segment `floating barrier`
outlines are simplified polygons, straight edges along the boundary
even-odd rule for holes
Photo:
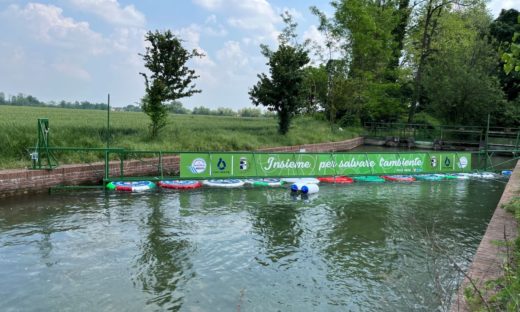
[[[452,180],[459,179],[455,174],[435,174],[436,176],[440,176],[444,179],[448,180]]]
[[[352,178],[354,179],[353,180],[357,182],[375,182],[380,183],[385,182],[385,179],[381,178],[383,177],[375,176],[356,176]]]
[[[233,188],[242,187],[245,183],[244,181],[236,179],[223,179],[221,180],[206,180],[202,183],[205,185],[213,187]]]
[[[420,175],[416,175],[414,176],[416,180],[431,181],[439,181],[445,179],[445,176],[440,174],[422,174]]]
[[[107,189],[119,191],[134,192],[138,192],[147,191],[155,188],[156,187],[155,183],[154,183],[150,181],[138,181],[128,182],[118,181],[116,182],[111,182],[106,185]]]
[[[323,183],[327,183],[344,184],[350,184],[354,182],[355,181],[351,178],[346,176],[338,176],[336,177],[319,177],[318,180]]]
[[[163,187],[161,188],[176,189],[194,189],[199,188],[203,186],[202,182],[193,180],[165,180],[167,181],[162,181],[158,182],[158,186]]]
[[[269,179],[271,178],[267,178],[265,179],[253,179],[245,180],[244,182],[247,184],[249,184],[255,187],[277,187],[282,185],[282,180],[278,179],[273,179],[275,178]]]
[[[317,184],[321,182],[318,179],[314,178],[283,178],[280,180],[284,183],[289,183],[293,184],[294,183],[302,183]]]
[[[497,177],[494,173],[488,172],[475,172],[477,173],[472,173],[468,174],[471,178],[484,179],[493,179]]]
[[[393,175],[389,176],[382,176],[385,180],[395,182],[412,182],[416,180],[413,176],[403,175]]]

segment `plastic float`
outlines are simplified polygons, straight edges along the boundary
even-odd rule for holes
[[[445,179],[445,176],[440,174],[423,174],[419,175],[415,175],[416,180],[431,181],[439,181]]]
[[[346,176],[338,176],[336,177],[318,177],[318,180],[323,183],[327,183],[346,184],[350,184],[354,182],[355,181],[351,178]]]
[[[355,176],[357,177],[353,177],[353,180],[357,182],[377,182],[382,183],[380,182],[385,182],[385,179],[382,178],[378,176]]]
[[[484,179],[491,179],[496,178],[496,175],[494,173],[488,172],[478,172],[474,173],[470,173],[469,175],[471,178]]]
[[[316,184],[306,184],[301,187],[301,193],[304,194],[308,195],[317,193],[318,191],[319,193],[319,186]]]
[[[243,181],[247,184],[251,185],[255,187],[277,187],[282,185],[282,181],[280,179],[270,178],[266,178],[264,179],[250,179]]]
[[[317,193],[319,190],[318,184],[297,182],[297,183],[292,184],[290,189],[291,189],[292,194],[293,193],[312,194]]]
[[[454,174],[433,174],[436,176],[442,177],[442,179],[450,180],[454,180],[459,178]]]
[[[389,176],[382,176],[385,180],[395,182],[412,182],[416,180],[413,176],[403,175],[393,175]]]
[[[300,183],[317,184],[321,181],[315,178],[283,178],[280,180],[284,183],[291,183],[289,184]]]
[[[164,181],[161,181],[157,183],[160,187],[164,188],[173,189],[195,189],[203,186],[202,182],[193,180],[168,180]]]
[[[465,180],[470,179],[471,175],[468,173],[458,173],[451,175],[454,176],[456,179],[461,180]]]
[[[500,172],[502,173],[501,174],[505,176],[511,176],[512,174],[512,170],[504,170]]]
[[[291,192],[295,193],[301,191],[302,187],[308,184],[301,182],[297,182],[295,183],[294,183],[290,186]]]
[[[135,181],[129,182],[117,181],[115,182],[111,182],[106,185],[106,188],[112,190],[120,191],[133,192],[138,192],[147,191],[155,188],[156,186],[153,182],[149,181]]]
[[[221,180],[206,180],[202,183],[205,185],[212,187],[233,188],[242,187],[245,183],[244,181],[236,179],[223,179]]]

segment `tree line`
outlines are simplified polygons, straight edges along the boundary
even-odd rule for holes
[[[25,95],[20,93],[14,96],[6,96],[4,92],[0,92],[0,105],[22,106],[41,107],[79,109],[107,110],[107,104],[103,103],[92,103],[88,101],[77,101],[71,102],[63,100],[59,102],[52,101],[48,102],[44,102],[31,95]],[[185,108],[181,102],[177,101],[172,101],[174,102],[164,104],[168,113],[177,114],[209,115],[214,116],[250,117],[274,117],[270,112],[264,112],[260,109],[254,108],[243,108],[236,111],[230,108],[220,107],[216,109],[211,109],[203,106],[199,106],[192,109]],[[131,112],[142,112],[141,106],[137,105],[128,105],[123,107],[112,107],[112,110]]]
[[[520,14],[516,9],[503,10],[494,21],[486,8],[484,0],[428,0],[412,2],[408,0],[336,0],[331,2],[333,14],[328,16],[315,7],[309,9],[317,17],[324,42],[298,41],[296,30],[297,24],[289,13],[282,14],[285,27],[280,34],[276,50],[261,44],[261,52],[267,60],[269,73],[258,74],[258,81],[248,92],[254,106],[263,106],[278,116],[278,129],[281,134],[289,132],[291,119],[298,114],[313,114],[329,121],[332,127],[359,126],[367,122],[399,122],[410,123],[484,125],[489,114],[493,125],[513,127],[520,125],[520,66],[518,62],[520,47]],[[169,31],[157,32],[147,33],[148,48],[142,56],[151,75],[143,74],[147,91],[141,107],[153,120],[160,120],[166,109],[163,103],[201,92],[193,82],[199,77],[185,65],[190,58],[205,57],[196,51],[187,51],[182,46],[182,41]],[[158,124],[156,131],[165,125]],[[317,62],[311,63],[311,58],[316,58]]]

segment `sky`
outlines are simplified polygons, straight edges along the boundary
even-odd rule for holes
[[[333,13],[329,1],[317,0],[151,0],[86,0],[22,1],[0,0],[0,92],[10,95],[21,93],[34,96],[43,101],[85,101],[105,103],[110,92],[112,106],[137,105],[144,93],[144,79],[138,74],[146,69],[139,53],[144,53],[146,47],[144,37],[148,30],[170,30],[182,39],[186,48],[200,50],[206,57],[193,59],[188,64],[200,76],[195,82],[201,93],[179,100],[188,108],[203,106],[211,108],[227,107],[235,110],[246,107],[252,107],[247,91],[258,81],[257,74],[267,72],[266,59],[261,55],[259,45],[263,43],[275,48],[279,31],[284,27],[279,14],[288,10],[298,24],[299,40],[310,39],[318,42],[323,39],[317,29],[318,19],[310,13],[309,7],[314,5],[326,13]],[[502,9],[512,8],[520,9],[520,0],[491,0],[487,6],[495,18]]]

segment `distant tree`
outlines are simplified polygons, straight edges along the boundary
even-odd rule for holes
[[[170,103],[166,104],[167,110],[169,112],[175,114],[189,114],[190,112],[190,110],[184,107],[182,103],[178,101],[173,101]]]
[[[278,132],[284,135],[288,132],[291,119],[303,105],[303,83],[305,74],[303,68],[310,61],[307,50],[303,46],[296,43],[295,40],[296,36],[295,29],[297,25],[292,19],[291,15],[286,12],[283,16],[286,27],[279,37],[279,45],[278,50],[273,52],[265,45],[261,45],[262,53],[268,60],[267,64],[270,68],[270,77],[263,73],[258,75],[259,81],[249,92],[250,98],[256,106],[261,105],[266,106],[268,110],[276,112],[279,120]]]
[[[238,115],[241,117],[260,117],[262,114],[261,110],[256,108],[245,108],[238,110]]]
[[[140,107],[135,105],[131,105],[131,104],[123,108],[124,111],[133,112],[140,112],[142,111]]]
[[[232,109],[228,108],[219,107],[216,111],[213,112],[214,115],[221,116],[236,116],[236,111],[235,113]]]
[[[199,106],[201,107],[196,107],[192,110],[192,114],[197,115],[211,115],[211,111],[210,109],[203,106]]]
[[[184,48],[180,39],[179,39],[168,30],[164,32],[155,31],[146,33],[145,39],[149,44],[144,54],[140,54],[143,58],[146,68],[151,72],[150,77],[145,73],[140,73],[145,79],[146,94],[142,102],[143,111],[150,117],[151,121],[150,129],[152,138],[156,137],[161,129],[166,126],[167,112],[164,102],[169,101],[174,101],[180,98],[189,96],[202,91],[197,89],[193,82],[197,77],[194,70],[190,69],[185,65],[187,61],[194,57],[200,57],[204,56],[195,50],[189,51]]]

